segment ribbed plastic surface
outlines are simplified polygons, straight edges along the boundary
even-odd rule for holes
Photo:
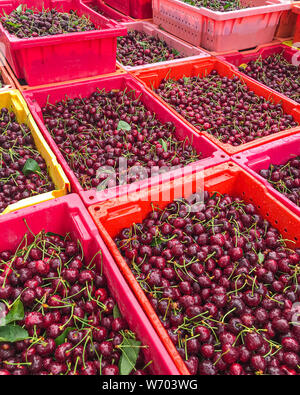
[[[211,51],[219,51],[240,50],[249,48],[272,41],[282,12],[291,8],[291,3],[278,0],[267,1],[265,0],[253,0],[251,3],[256,6],[249,8],[227,12],[223,12],[213,11],[204,7],[198,8],[185,3],[179,0],[153,0],[153,20],[155,24],[162,26],[166,30],[192,44],[202,47]]]

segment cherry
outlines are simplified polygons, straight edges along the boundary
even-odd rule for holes
[[[260,334],[256,332],[247,332],[244,339],[245,339],[245,344],[247,348],[249,351],[253,351],[257,350],[261,347],[263,342]]]
[[[244,370],[242,366],[238,363],[233,363],[230,367],[230,369],[229,370],[231,375],[244,375]]]
[[[71,33],[83,31],[95,30],[96,28],[93,23],[87,18],[79,16],[76,11],[64,12],[59,12],[54,9],[39,11],[27,9],[20,12],[17,10],[13,10],[7,15],[6,15],[0,19],[6,30],[20,38],[30,37],[35,38],[41,36],[46,36],[56,34]],[[17,25],[19,29],[15,29]],[[11,22],[15,20],[15,23]]]
[[[201,362],[200,362],[199,366],[198,371],[200,375],[216,375],[217,371],[217,370],[214,364],[209,360],[205,360]]]
[[[118,366],[113,364],[108,364],[110,365],[105,366],[102,371],[102,374],[105,375],[119,375],[119,370]],[[138,374],[140,374],[140,370],[139,372]],[[137,373],[135,374],[137,375]]]

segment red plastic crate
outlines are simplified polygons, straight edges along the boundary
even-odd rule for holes
[[[71,237],[80,240],[84,255],[88,262],[95,258],[98,269],[102,269],[107,281],[109,290],[116,301],[121,313],[126,319],[131,329],[135,332],[142,343],[148,347],[143,349],[146,362],[153,361],[150,366],[151,373],[156,374],[177,375],[178,371],[148,319],[127,284],[99,234],[96,227],[78,196],[74,194],[24,209],[20,212],[16,212],[0,218],[0,229],[1,235],[0,250],[15,250],[18,246],[24,235],[28,230],[26,223],[35,235],[43,230],[59,234],[70,233]],[[29,233],[28,241],[31,242],[32,237]],[[96,254],[101,250],[102,254]]]
[[[128,15],[136,19],[147,19],[152,18],[152,0],[105,0],[106,3],[112,7],[122,12],[123,14]]]
[[[173,122],[176,128],[176,135],[181,141],[188,137],[195,149],[203,154],[203,159],[186,166],[184,170],[180,169],[134,183],[128,187],[132,190],[138,190],[143,186],[151,184],[154,185],[165,179],[181,176],[183,170],[186,174],[200,168],[204,168],[227,161],[230,158],[220,148],[204,136],[202,136],[192,130],[171,111],[170,111],[145,88],[129,74],[121,74],[100,78],[97,80],[88,80],[80,83],[66,84],[61,86],[42,88],[23,92],[23,95],[39,127],[47,141],[55,153],[59,161],[71,182],[72,190],[80,194],[86,206],[106,199],[112,196],[123,194],[127,189],[126,185],[110,188],[103,191],[90,190],[84,191],[43,123],[43,118],[41,109],[47,102],[52,104],[59,100],[64,99],[66,95],[71,98],[88,96],[98,88],[107,90],[118,89],[122,90],[126,88],[130,91],[135,91],[136,97],[140,97],[141,102],[151,111],[153,111],[161,122]]]
[[[274,188],[266,179],[259,175],[259,171],[263,169],[268,169],[271,164],[278,165],[286,163],[288,160],[300,155],[300,134],[296,134],[268,144],[266,144],[262,147],[259,147],[245,151],[230,158],[242,167],[249,172],[267,187],[268,190],[282,203],[289,209],[294,212],[300,217],[300,207],[299,207]]]
[[[101,0],[80,0],[81,2],[90,8],[91,8],[96,12],[100,13],[103,16],[109,19],[111,19],[115,21],[124,23],[125,22],[133,22],[134,20],[128,16],[123,14],[120,12],[112,8],[106,4]]]
[[[300,123],[300,108],[296,108],[293,101],[266,87],[251,78],[240,72],[236,71],[234,67],[216,58],[207,58],[180,64],[176,64],[171,67],[169,66],[156,67],[150,70],[138,71],[132,73],[139,81],[143,83],[146,88],[151,91],[153,95],[187,124],[192,129],[196,132],[206,136],[217,145],[230,155],[264,144],[271,141],[277,140],[283,137],[294,134],[300,131],[300,126],[259,138],[251,142],[235,146],[223,143],[205,131],[200,131],[179,114],[177,111],[168,104],[157,94],[154,91],[163,79],[173,79],[177,80],[183,77],[204,76],[215,70],[221,75],[230,78],[237,75],[247,86],[247,87],[257,95],[272,101],[277,104],[281,102],[284,112],[293,116],[296,122]]]
[[[11,34],[0,23],[0,40],[3,44],[6,58],[17,78],[25,80],[27,84],[32,86],[83,78],[115,72],[116,68],[116,53],[117,37],[126,34],[126,28],[115,22],[107,19],[92,10],[77,0],[24,0],[20,1],[14,0],[0,0],[0,16],[4,12],[9,13],[20,4],[26,4],[28,8],[32,7],[41,10],[43,6],[47,8],[54,8],[67,13],[70,9],[77,10],[79,15],[85,15],[96,25],[97,30],[86,32],[82,32],[32,38],[21,39]]]
[[[149,301],[118,249],[113,240],[123,228],[129,227],[134,223],[141,223],[148,213],[153,211],[153,206],[163,208],[170,202],[183,196],[182,192],[188,190],[191,194],[201,190],[197,188],[197,175],[195,174],[167,183],[163,183],[151,189],[145,188],[133,196],[129,194],[126,202],[118,199],[113,199],[91,206],[89,210],[105,242],[115,259],[121,271],[137,297],[147,315],[160,336],[165,346],[168,350],[181,374],[189,374],[186,367]],[[280,231],[284,238],[293,241],[287,244],[293,249],[300,245],[300,221],[299,217],[276,199],[272,195],[265,186],[249,173],[234,163],[229,161],[228,163],[206,169],[203,174],[204,182],[204,189],[212,193],[216,192],[242,198],[245,202],[254,204],[261,215]]]
[[[286,61],[291,63],[295,60],[299,64],[300,56],[300,51],[287,46],[282,44],[273,45],[260,47],[254,50],[252,50],[241,52],[236,51],[230,54],[223,55],[219,55],[218,58],[234,66],[237,71],[238,67],[242,64],[246,64],[251,61],[255,61],[259,58],[265,59],[272,55],[278,54],[282,54]],[[261,82],[257,81],[253,77],[247,76],[268,89],[281,95],[285,98],[287,97],[284,94],[277,91],[268,87]],[[295,101],[294,100],[295,106],[300,105]]]

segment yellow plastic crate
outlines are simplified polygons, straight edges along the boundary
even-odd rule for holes
[[[35,142],[36,147],[45,161],[47,165],[48,172],[56,188],[55,190],[24,199],[23,199],[16,203],[9,205],[0,215],[2,215],[30,206],[65,195],[70,191],[70,183],[63,170],[37,126],[27,106],[26,102],[21,94],[18,90],[15,89],[4,92],[0,92],[0,108],[5,107],[16,114],[17,122],[26,124],[30,129]]]

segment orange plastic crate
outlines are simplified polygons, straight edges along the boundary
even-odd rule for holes
[[[141,82],[160,100],[179,117],[185,121],[192,129],[201,134],[205,135],[228,154],[232,155],[237,153],[263,144],[267,142],[273,141],[300,131],[300,106],[295,107],[294,102],[282,95],[272,91],[260,83],[251,79],[244,74],[237,71],[230,65],[222,61],[215,58],[207,58],[170,66],[155,67],[150,70],[138,71],[130,73]],[[177,80],[184,77],[189,77],[198,76],[203,77],[210,73],[212,70],[216,70],[220,75],[230,78],[237,76],[246,84],[249,89],[259,96],[263,96],[266,99],[272,101],[277,104],[281,103],[285,113],[292,115],[299,126],[256,139],[248,143],[242,144],[238,146],[234,146],[220,142],[217,138],[206,132],[200,130],[194,126],[183,117],[172,107],[164,101],[165,100],[153,91],[158,88],[160,82],[164,79],[173,79]]]
[[[137,193],[122,198],[125,200],[113,199],[91,206],[89,210],[106,244],[110,250],[123,274],[155,328],[181,374],[189,374],[184,362],[180,356],[139,284],[122,256],[113,240],[123,228],[129,227],[134,223],[140,223],[154,207],[164,208],[167,204],[175,199],[182,197],[183,188],[191,194],[196,192],[199,179],[194,174],[189,176],[156,186],[150,190],[145,188]],[[228,163],[209,168],[203,172],[204,189],[212,193],[217,192],[242,198],[245,202],[254,204],[261,215],[280,231],[284,239],[290,240],[289,247],[294,248],[300,246],[300,221],[299,217],[274,198],[268,191],[266,187],[251,175],[233,162]]]

